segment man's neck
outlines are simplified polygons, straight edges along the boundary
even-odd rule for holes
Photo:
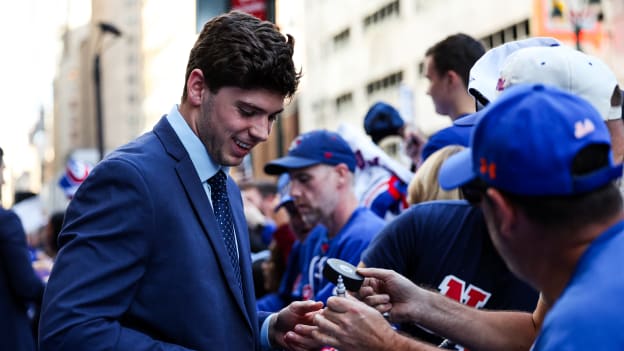
[[[569,283],[573,275],[582,256],[596,239],[611,227],[624,219],[624,213],[621,213],[604,222],[590,224],[571,233],[569,231],[564,233],[555,233],[552,240],[544,245],[546,249],[541,253],[536,254],[535,258],[541,257],[545,258],[541,264],[542,268],[536,275],[536,284],[548,302],[552,304],[559,298]],[[573,239],[564,241],[560,239],[566,237]]]
[[[475,108],[475,104],[473,98],[467,93],[462,92],[461,94],[457,94],[455,101],[457,102],[453,106],[449,116],[453,122],[454,121],[463,116],[476,112]]]
[[[328,220],[323,223],[327,229],[328,238],[330,239],[336,236],[347,223],[351,216],[358,206],[358,202],[355,196],[351,194],[345,199],[340,203],[335,208]]]

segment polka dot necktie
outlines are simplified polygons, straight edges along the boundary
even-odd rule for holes
[[[237,283],[242,292],[241,276],[236,243],[234,235],[234,227],[229,199],[227,195],[226,182],[227,176],[221,171],[219,171],[207,181],[210,186],[212,204],[217,221],[221,230],[226,248],[237,279]]]

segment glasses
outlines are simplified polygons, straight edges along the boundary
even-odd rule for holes
[[[476,178],[470,182],[460,188],[462,193],[464,197],[470,204],[474,206],[478,206],[481,202],[484,196],[488,186],[481,178]]]

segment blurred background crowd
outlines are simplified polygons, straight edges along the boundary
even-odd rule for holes
[[[3,59],[1,94],[16,101],[1,118],[0,138],[5,152],[5,183],[2,187],[2,203],[6,208],[13,204],[15,191],[29,191],[39,194],[48,213],[65,208],[66,199],[56,184],[70,158],[94,164],[105,154],[150,129],[172,101],[179,98],[187,52],[205,19],[233,8],[240,8],[276,22],[283,32],[295,36],[295,63],[304,72],[300,88],[275,127],[269,141],[259,146],[235,173],[240,180],[249,178],[275,180],[260,171],[265,163],[283,154],[296,135],[317,128],[337,129],[343,123],[359,134],[364,134],[363,119],[369,107],[379,101],[385,101],[399,111],[408,128],[417,128],[426,136],[450,124],[450,119],[437,113],[427,93],[428,83],[425,68],[425,50],[450,34],[463,32],[481,41],[486,49],[531,36],[552,36],[573,47],[577,46],[606,62],[622,81],[624,69],[619,63],[624,52],[624,3],[616,0],[526,0],[503,3],[493,0],[480,0],[476,2],[412,0],[348,0],[335,2],[258,0],[169,2],[153,0],[80,1],[75,0],[28,0],[1,11],[3,41],[18,52]],[[398,144],[389,139],[383,147],[394,155],[403,157]],[[98,70],[100,79],[93,77]]]

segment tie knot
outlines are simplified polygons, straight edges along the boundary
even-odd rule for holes
[[[214,175],[208,179],[208,184],[213,188],[215,187],[221,189],[225,188],[226,179],[227,179],[226,175],[221,171],[220,170]]]

